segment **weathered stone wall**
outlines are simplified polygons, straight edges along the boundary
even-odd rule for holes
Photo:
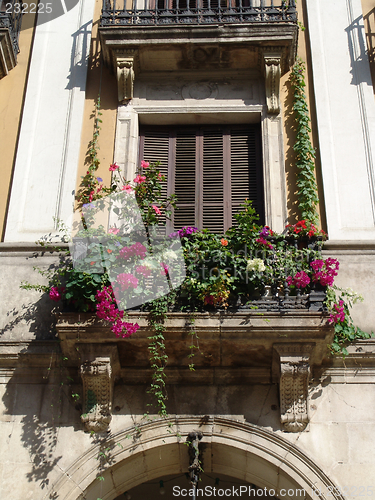
[[[24,279],[37,283],[40,277],[31,271],[33,264],[48,268],[57,258],[49,253],[37,256],[33,250],[19,248],[17,252],[1,252],[2,327],[0,341],[1,411],[0,498],[41,500],[54,489],[53,484],[63,485],[63,491],[72,487],[78,479],[69,475],[74,469],[78,475],[87,468],[91,471],[78,487],[84,489],[93,484],[85,499],[97,499],[98,443],[120,450],[111,463],[115,472],[125,458],[116,442],[133,443],[125,470],[134,470],[133,478],[124,479],[123,473],[115,473],[113,483],[110,475],[105,474],[105,488],[109,488],[107,497],[112,499],[141,482],[176,472],[176,465],[169,464],[169,457],[161,470],[159,460],[164,448],[178,442],[178,425],[162,432],[159,428],[153,431],[158,441],[158,452],[153,454],[142,440],[142,427],[138,437],[134,437],[134,425],[150,425],[143,417],[151,398],[146,394],[148,383],[130,385],[125,376],[115,382],[111,433],[99,438],[84,432],[80,417],[82,410],[82,391],[78,368],[67,368],[54,333],[50,299],[37,293],[19,290],[19,282]],[[243,425],[252,424],[276,437],[280,436],[307,456],[330,477],[337,486],[348,491],[351,498],[373,485],[375,420],[373,415],[374,399],[374,342],[370,340],[353,347],[348,358],[314,371],[309,389],[308,410],[310,422],[303,433],[286,433],[281,429],[278,387],[275,383],[260,384],[206,385],[199,382],[199,371],[191,373],[195,383],[169,385],[167,407],[170,414],[194,418],[209,416],[209,422],[225,418]],[[365,304],[356,306],[354,315],[363,329],[375,329],[371,306],[374,283],[370,273],[374,266],[373,249],[348,250],[328,248],[324,253],[339,258],[342,264],[337,283],[343,286],[350,286],[366,296]],[[210,425],[203,429],[204,439],[213,455],[211,462],[206,457],[206,472],[223,473],[228,450],[216,445]],[[262,462],[254,475],[242,476],[260,486],[274,484],[273,472],[279,469]],[[186,468],[186,447],[178,445],[179,460],[171,450],[165,455],[179,461],[182,473]],[[240,465],[244,463],[243,449],[236,444],[230,457]],[[184,439],[186,429],[198,427],[196,421],[180,425]],[[264,456],[272,455],[272,446],[263,450]],[[76,471],[74,463],[79,458],[81,466]],[[288,450],[285,457],[295,455],[295,451]],[[119,438],[125,433],[131,435],[131,439]],[[56,498],[65,498],[60,489]],[[231,431],[235,442],[236,431]],[[294,488],[300,479],[295,478]],[[238,474],[234,467],[231,474]],[[142,476],[136,475],[142,469]]]

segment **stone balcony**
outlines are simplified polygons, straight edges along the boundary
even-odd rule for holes
[[[152,5],[147,3],[134,2],[133,8],[123,7],[112,1],[105,0],[99,29],[104,59],[107,65],[111,66],[118,79],[119,85],[119,102],[126,102],[133,97],[133,82],[137,75],[156,72],[216,71],[257,70],[268,79],[273,75],[273,87],[278,83],[278,78],[289,70],[296,57],[298,31],[297,16],[294,0],[287,2],[268,0],[253,0],[224,3],[211,2],[199,4],[185,1],[183,7],[178,8],[178,1],[167,8],[158,1]]]
[[[333,340],[333,328],[328,324],[326,312],[297,311],[283,312],[234,312],[194,313],[194,317],[188,313],[170,313],[166,322],[165,342],[168,361],[166,371],[168,384],[219,385],[266,384],[279,383],[281,411],[280,419],[286,430],[296,432],[303,430],[308,423],[307,402],[309,378],[313,370],[319,369],[329,356],[327,345]],[[147,320],[147,313],[129,312],[129,321],[138,322],[141,328],[130,339],[117,339],[106,323],[91,315],[75,313],[64,313],[58,318],[57,328],[63,354],[69,366],[80,368],[84,391],[84,407],[88,392],[96,394],[96,410],[84,416],[87,430],[104,430],[111,420],[111,401],[115,380],[124,379],[128,385],[136,385],[151,381],[152,373],[150,366],[148,349],[150,332]],[[194,372],[188,368],[192,360],[188,358],[192,330],[199,340],[199,349],[194,358]]]

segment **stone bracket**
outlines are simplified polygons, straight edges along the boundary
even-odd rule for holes
[[[125,105],[128,102],[133,98],[133,94],[135,73],[135,67],[136,63],[137,51],[135,50],[130,50],[125,52],[117,52],[114,57],[115,57],[115,66],[117,74],[118,94],[118,101]]]
[[[309,422],[308,415],[308,389],[310,373],[310,359],[314,344],[302,343],[284,343],[273,345],[278,363],[278,373],[280,397],[280,408],[281,414],[280,421],[286,431],[291,432],[299,432],[304,430]]]
[[[111,346],[100,344],[84,344],[79,346],[81,361],[80,372],[83,384],[83,412],[81,419],[85,426],[86,430],[93,432],[100,432],[107,431],[112,418],[112,405],[114,378],[119,370],[119,364],[117,346]]]
[[[281,52],[263,52],[263,62],[265,73],[265,86],[267,110],[269,114],[280,114],[280,86],[281,68],[282,56]]]

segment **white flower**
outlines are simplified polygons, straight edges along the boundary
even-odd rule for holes
[[[259,258],[257,258],[253,259],[247,260],[247,266],[246,270],[249,271],[256,271],[261,272],[265,271],[266,267],[263,260]]]
[[[177,260],[178,258],[178,256],[175,251],[169,249],[163,252],[163,257],[166,261],[170,261]]]

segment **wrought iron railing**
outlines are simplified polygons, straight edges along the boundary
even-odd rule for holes
[[[259,23],[297,22],[297,15],[295,0],[123,0],[124,4],[120,6],[121,0],[103,0],[103,6],[101,22],[101,26],[116,25],[165,25],[176,24],[180,25],[199,24]]]
[[[15,60],[19,51],[19,43],[18,43],[21,26],[23,5],[27,5],[17,0],[0,0],[0,29],[8,29],[10,37],[12,42],[14,53]]]

